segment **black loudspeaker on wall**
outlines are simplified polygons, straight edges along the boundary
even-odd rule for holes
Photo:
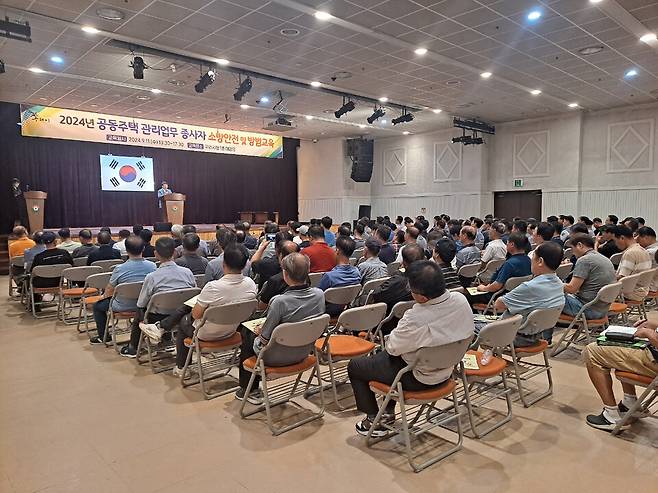
[[[358,219],[365,217],[370,218],[371,216],[371,206],[369,205],[361,205],[359,207]]]
[[[154,225],[154,232],[169,232],[171,231],[172,223],[168,222],[156,222]]]
[[[352,168],[351,177],[354,182],[368,182],[371,180],[373,168],[373,150],[374,148],[373,141],[362,139],[349,139],[347,142],[347,155],[352,159]]]

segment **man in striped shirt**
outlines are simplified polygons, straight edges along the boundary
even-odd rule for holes
[[[617,270],[617,277],[618,279],[652,269],[652,261],[650,255],[641,245],[636,242],[631,229],[626,226],[619,225],[615,227],[615,243],[619,250],[623,252],[622,258]],[[651,280],[647,282],[638,283],[633,291],[632,295],[626,296],[629,300],[639,301],[643,300],[648,294]]]
[[[446,238],[443,238],[438,240],[433,253],[433,260],[440,266],[445,283],[446,288],[448,290],[461,287],[460,281],[456,272],[452,267],[451,263],[456,254],[456,247],[453,241]]]

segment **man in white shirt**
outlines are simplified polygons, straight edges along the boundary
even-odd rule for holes
[[[658,262],[656,259],[656,255],[658,251],[658,243],[656,240],[656,233],[654,229],[650,227],[644,226],[638,229],[636,241],[649,253],[652,261],[652,268],[658,267]],[[649,288],[650,292],[658,291],[658,277],[654,277],[653,281]]]
[[[118,234],[119,236],[119,241],[114,244],[112,248],[119,250],[122,256],[127,254],[125,243],[127,238],[130,237],[131,233],[128,229],[121,229]]]
[[[489,230],[489,234],[490,240],[482,254],[481,260],[483,265],[492,260],[505,259],[507,255],[507,248],[501,237],[505,234],[506,228],[504,224],[500,223],[494,223]]]
[[[365,418],[356,424],[356,433],[366,436],[379,409],[374,393],[370,390],[369,382],[373,380],[391,385],[399,371],[415,360],[417,351],[422,348],[441,346],[474,336],[474,326],[472,312],[467,300],[461,293],[446,291],[441,269],[435,262],[422,260],[412,263],[406,270],[413,298],[418,303],[407,311],[387,338],[385,346],[385,350],[374,355],[352,359],[348,365],[348,373],[355,397],[357,408],[366,414]],[[401,382],[404,390],[419,391],[434,388],[442,384],[451,377],[453,368],[433,368],[419,365],[402,377]],[[387,409],[388,419],[394,414],[395,402],[391,401]],[[385,429],[373,429],[372,437],[378,437],[384,435]]]
[[[405,232],[405,241],[398,251],[398,256],[397,254],[396,262],[402,263],[402,252],[405,247],[410,244],[417,243],[419,237],[420,231],[415,227],[408,227]]]

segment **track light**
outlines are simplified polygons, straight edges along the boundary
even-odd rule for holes
[[[148,68],[145,64],[143,58],[136,55],[130,65],[133,69],[133,75],[134,79],[144,79],[144,70]]]
[[[367,118],[368,123],[371,124],[375,121],[384,116],[385,112],[383,108],[376,108],[372,115],[371,116]]]
[[[208,71],[204,75],[203,74],[197,83],[194,87],[197,93],[203,93],[207,88],[209,86],[214,82],[216,77],[215,73],[212,69]]]
[[[402,123],[407,123],[412,122],[414,118],[413,114],[407,112],[406,108],[405,107],[401,116],[393,119],[391,120],[393,125],[396,125]]]
[[[253,84],[251,79],[248,77],[243,81],[241,82],[237,90],[234,94],[234,101],[241,101],[244,96],[252,89]]]
[[[354,102],[350,100],[342,105],[338,110],[334,112],[336,118],[340,118],[347,113],[355,109],[355,104]]]

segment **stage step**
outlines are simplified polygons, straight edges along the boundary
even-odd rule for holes
[[[8,235],[0,235],[0,275],[7,275],[9,272],[9,266],[8,243]]]

